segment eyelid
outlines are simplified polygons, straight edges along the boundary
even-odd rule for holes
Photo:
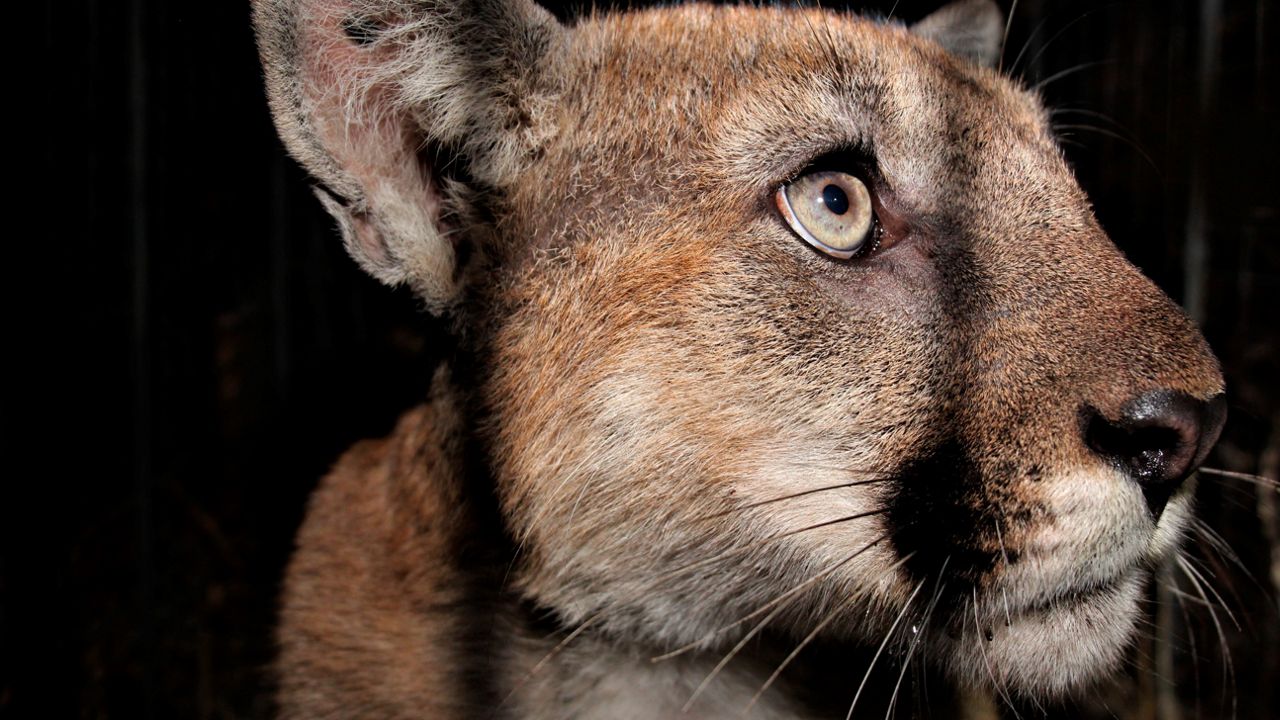
[[[835,171],[848,173],[862,179],[873,192],[885,182],[872,147],[859,144],[843,144],[833,148],[788,159],[780,164],[778,173],[773,175],[773,179],[766,189],[757,190],[757,198],[768,198],[771,203],[777,187],[793,183],[798,179],[808,174],[823,171]]]
[[[794,182],[797,178],[816,172],[829,171],[846,173],[859,178],[870,188],[879,186],[883,180],[875,153],[871,148],[860,146],[838,148],[813,156],[811,160],[787,178],[787,182]]]

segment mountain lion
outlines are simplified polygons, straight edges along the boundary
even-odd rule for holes
[[[290,152],[309,170],[355,261],[383,283],[410,285],[429,310],[453,319],[455,346],[426,403],[404,415],[391,437],[351,448],[314,496],[285,582],[279,639],[280,702],[285,718],[508,718],[837,717],[913,709],[944,715],[968,693],[1034,703],[1069,696],[1114,672],[1134,635],[1151,566],[1175,547],[1191,516],[1187,478],[1215,442],[1225,415],[1219,366],[1196,328],[1103,234],[1055,141],[1039,98],[996,70],[1004,23],[990,0],[957,1],[910,28],[816,8],[691,5],[586,16],[566,26],[530,0],[256,0],[254,15],[274,120]]]

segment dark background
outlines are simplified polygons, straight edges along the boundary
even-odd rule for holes
[[[281,151],[267,112],[245,3],[68,0],[29,5],[9,17],[9,34],[36,41],[6,76],[7,114],[33,126],[8,138],[9,179],[25,188],[6,202],[3,395],[0,410],[0,717],[262,717],[271,713],[269,666],[275,595],[308,492],[346,445],[387,431],[396,415],[423,396],[441,331],[408,294],[379,287],[346,258],[304,175]],[[1209,466],[1275,477],[1280,458],[1276,299],[1280,284],[1276,23],[1280,4],[1269,0],[1180,0],[1129,4],[1025,0],[1016,7],[1005,63],[1033,84],[1043,80],[1069,155],[1107,230],[1125,252],[1200,321],[1223,362],[1231,394],[1230,424]],[[1151,627],[1163,643],[1142,642],[1121,715],[1189,717],[1280,717],[1279,496],[1248,481],[1203,475],[1198,489],[1203,520],[1240,554],[1236,564],[1198,538],[1190,550],[1241,627],[1217,609],[1225,640],[1220,641],[1208,609],[1167,592],[1151,605],[1169,609]],[[939,3],[901,2],[895,17],[916,20]],[[1176,689],[1143,670],[1171,656],[1162,674]],[[892,1],[859,5],[888,13]]]

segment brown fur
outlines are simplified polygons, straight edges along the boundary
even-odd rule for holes
[[[822,621],[824,643],[873,649],[902,615],[923,626],[932,661],[960,684],[1034,696],[1066,693],[1114,667],[1132,630],[1144,567],[1173,546],[1189,510],[1185,491],[1154,521],[1136,485],[1108,467],[1081,441],[1081,408],[1116,417],[1133,396],[1163,388],[1207,400],[1223,390],[1216,362],[1188,319],[1117,251],[1100,229],[1051,136],[1039,100],[993,71],[968,63],[907,29],[818,10],[690,6],[589,18],[565,29],[523,2],[458,2],[459,16],[443,15],[445,3],[261,0],[255,11],[277,119],[293,153],[317,176],[358,260],[385,281],[411,283],[431,306],[455,313],[463,350],[428,405],[407,414],[390,439],[353,448],[315,495],[286,584],[281,629],[282,703],[287,717],[574,717],[665,717],[677,712],[720,658],[769,611],[768,640],[745,653],[703,692],[695,717],[738,713],[786,651]],[[853,149],[874,154],[884,248],[864,259],[837,263],[801,243],[773,211],[771,193],[825,154]],[[826,707],[801,680],[784,681],[753,708],[767,718]],[[926,615],[917,565],[951,578],[962,605]],[[378,32],[368,48],[344,43],[340,25],[354,16]],[[909,544],[939,538],[961,548],[944,559]],[[697,648],[674,662],[650,663],[648,658],[689,643]],[[819,487],[878,477],[883,481],[817,493]],[[578,632],[562,652],[547,634]],[[850,688],[832,688],[833,705],[850,701]],[[946,43],[945,22],[921,30]],[[989,25],[983,2],[966,8]],[[1078,603],[1062,593],[1098,592]]]

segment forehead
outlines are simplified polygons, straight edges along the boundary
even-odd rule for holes
[[[873,151],[885,174],[919,182],[947,171],[956,149],[963,148],[972,160],[974,148],[1022,146],[1037,155],[1053,148],[1037,100],[997,74],[956,59],[903,27],[818,9],[729,7],[695,5],[591,18],[576,25],[570,40],[561,109],[574,130],[564,138],[578,164],[598,154],[597,162],[649,169],[686,167],[696,161],[702,174],[712,165],[737,180],[775,181],[777,173],[825,151],[858,147]]]

